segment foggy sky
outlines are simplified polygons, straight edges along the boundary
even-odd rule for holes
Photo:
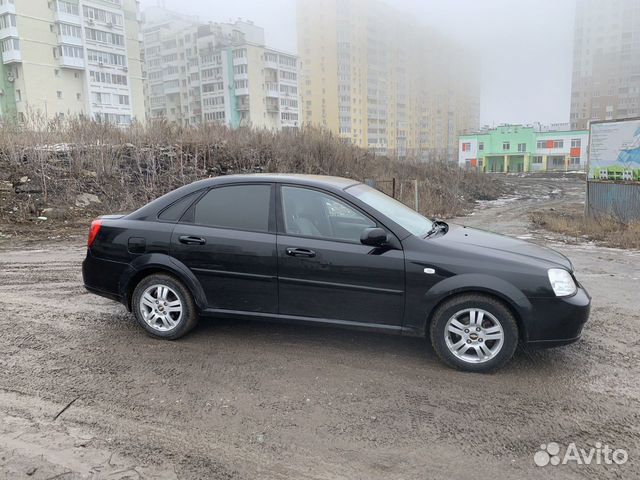
[[[537,121],[544,123],[569,122],[569,116],[575,0],[385,0],[417,21],[433,28],[475,49],[482,66],[481,124],[530,123]],[[248,19],[265,28],[266,42],[270,47],[296,52],[295,0],[164,0],[167,9],[200,16],[201,20],[226,21],[238,18]],[[157,4],[163,0],[141,0],[142,8]]]

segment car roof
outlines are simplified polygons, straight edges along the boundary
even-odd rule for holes
[[[356,180],[339,177],[319,175],[293,174],[277,174],[243,174],[225,175],[199,180],[174,190],[149,203],[127,216],[131,219],[140,219],[155,218],[161,210],[180,198],[200,190],[222,185],[228,185],[238,183],[288,183],[321,188],[323,187],[334,191],[343,190],[350,186],[360,184]]]
[[[318,186],[329,186],[340,189],[344,189],[350,186],[362,183],[356,180],[341,177],[324,175],[300,174],[278,173],[258,173],[254,174],[238,174],[214,177],[212,184],[234,183],[247,182],[268,182],[291,183],[303,185]]]

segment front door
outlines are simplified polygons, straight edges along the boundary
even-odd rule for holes
[[[181,222],[176,225],[172,235],[171,255],[190,269],[203,286],[209,309],[248,312],[277,313],[277,270],[275,220],[275,193],[273,184],[225,185],[209,190],[187,213]]]
[[[404,308],[404,258],[402,250],[374,248],[360,243],[360,235],[365,228],[378,226],[375,221],[344,200],[326,192],[310,188],[282,185],[280,189],[280,202],[277,245],[279,280],[279,314],[346,322],[371,323],[380,325],[401,326]]]

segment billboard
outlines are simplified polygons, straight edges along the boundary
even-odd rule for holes
[[[640,118],[620,120],[591,122],[590,127],[590,135],[588,165],[589,180],[626,181],[640,181]]]

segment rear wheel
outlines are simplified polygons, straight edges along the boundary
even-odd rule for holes
[[[430,332],[433,348],[441,359],[450,366],[464,370],[482,372],[499,368],[508,362],[516,349],[518,341],[518,328],[513,314],[502,302],[492,297],[480,294],[466,294],[455,297],[441,305],[433,315]]]
[[[139,282],[134,291],[132,299],[132,309],[139,324],[149,333],[154,336],[170,340],[180,338],[190,331],[197,324],[198,316],[192,296],[186,287],[179,281],[173,277],[165,274],[152,274]]]

